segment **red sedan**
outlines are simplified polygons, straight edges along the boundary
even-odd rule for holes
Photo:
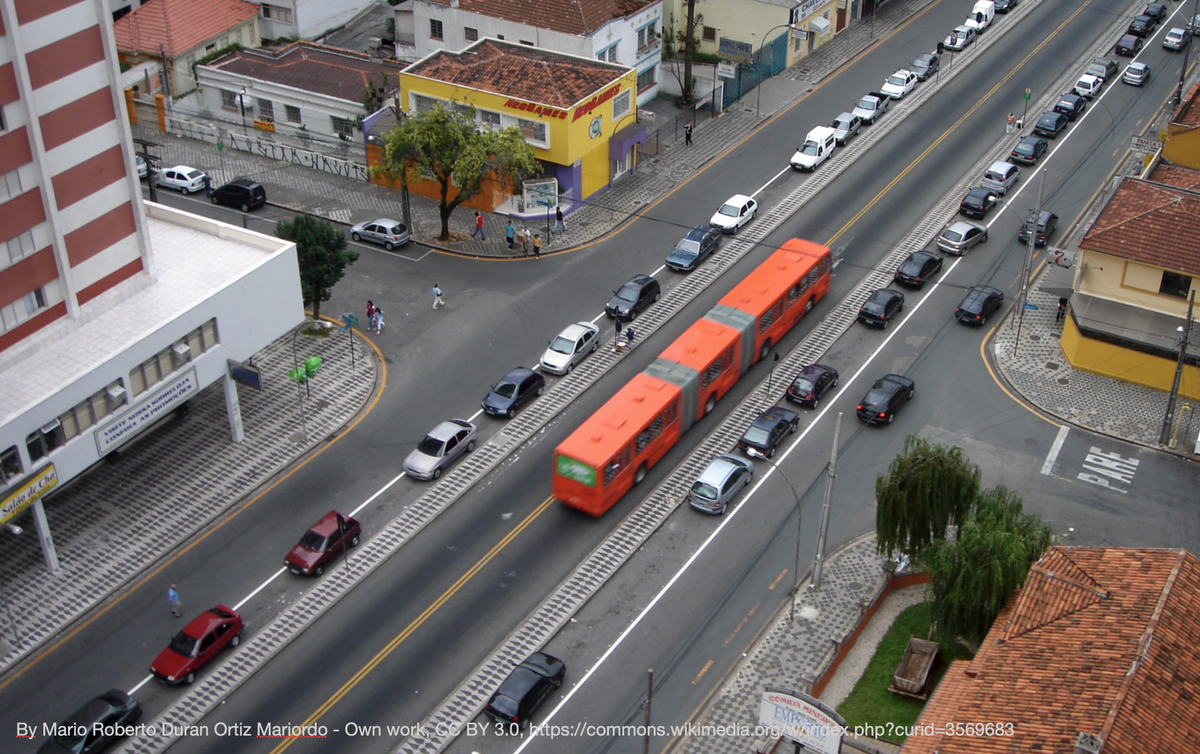
[[[196,673],[208,664],[226,647],[237,647],[245,624],[240,615],[229,607],[218,605],[194,619],[175,635],[168,647],[161,652],[149,668],[156,677],[171,685],[190,684],[195,680]]]

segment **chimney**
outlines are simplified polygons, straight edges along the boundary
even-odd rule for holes
[[[1072,754],[1100,754],[1103,747],[1102,739],[1098,736],[1080,731],[1077,735],[1077,740]]]

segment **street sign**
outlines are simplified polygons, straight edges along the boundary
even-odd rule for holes
[[[1072,269],[1076,258],[1076,251],[1068,249],[1054,247],[1047,251],[1047,261],[1052,265],[1068,269]]]
[[[1038,310],[1039,306],[1034,304],[1027,303],[1023,304],[1023,309],[1028,310]]]
[[[339,328],[339,332],[344,332],[360,324],[360,320],[355,315],[348,313],[344,313],[340,316],[343,323],[343,327]]]
[[[725,63],[717,63],[717,75],[722,78],[731,79],[736,78],[736,65]]]
[[[1146,155],[1153,155],[1159,152],[1163,147],[1163,142],[1159,140],[1149,139],[1137,136],[1133,136],[1131,142],[1130,150],[1135,153]]]
[[[753,63],[753,47],[752,43],[743,42],[726,37],[721,37],[719,40],[718,56],[723,60],[748,64]]]
[[[1024,91],[1024,100],[1028,102],[1031,98],[1032,92],[1031,88],[1026,87]]]
[[[261,371],[257,368],[231,359],[227,359],[227,366],[231,378],[236,382],[259,391],[263,391],[263,385]]]

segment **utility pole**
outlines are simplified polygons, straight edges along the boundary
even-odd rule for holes
[[[1170,443],[1171,425],[1175,410],[1190,334],[1195,297],[1195,290],[1193,289],[1190,294],[1187,318],[1182,328],[1183,334],[1180,345],[1180,350],[1171,390],[1169,395],[1167,407],[1160,433],[1159,444],[1165,446]]]
[[[1191,42],[1190,34],[1185,42],[1183,50],[1183,57],[1179,80],[1173,102],[1177,105],[1181,104],[1184,93],[1185,79],[1186,73],[1188,69],[1188,60]],[[1200,13],[1200,0],[1196,0],[1193,6],[1193,10],[1191,18],[1194,19],[1197,13]],[[1200,32],[1200,29],[1193,29],[1192,33]]]
[[[648,669],[647,682],[647,691],[644,706],[644,729],[643,754],[649,754],[650,738],[651,708],[651,704],[653,684],[653,669]]]
[[[1043,171],[1039,185],[1037,199],[1032,216],[1032,226],[1029,231],[1021,277],[1020,302],[1020,310],[1018,314],[1018,326],[1016,338],[1014,345],[1014,357],[1018,352],[1024,313],[1026,307],[1033,257],[1041,211],[1042,195],[1044,187],[1045,174]]]
[[[843,413],[839,412],[836,424],[830,460],[827,469],[827,481],[818,534],[813,574],[813,578],[810,584],[810,590],[819,590],[821,583],[826,539],[835,473],[840,435],[840,431]]]

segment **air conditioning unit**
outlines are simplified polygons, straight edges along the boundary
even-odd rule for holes
[[[172,347],[172,354],[178,362],[186,362],[190,360],[191,356],[191,347],[186,343],[178,343]]]
[[[108,387],[105,392],[109,401],[115,405],[118,405],[124,403],[126,394],[125,389],[119,384],[115,384]]]

